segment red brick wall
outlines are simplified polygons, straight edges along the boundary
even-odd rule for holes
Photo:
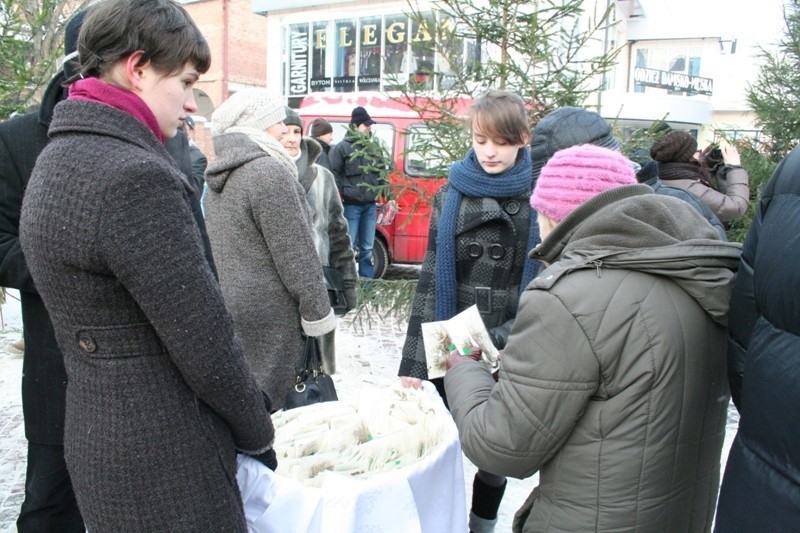
[[[266,64],[267,22],[266,17],[251,12],[251,0],[201,0],[183,5],[204,35],[210,47],[212,58],[211,66],[208,72],[201,77],[195,87],[207,93],[215,107],[227,97],[230,83],[262,87],[266,85]],[[213,151],[210,139],[210,132],[199,122],[195,134],[195,141],[204,153],[211,159]],[[224,25],[226,9],[228,25],[226,41],[226,31]]]

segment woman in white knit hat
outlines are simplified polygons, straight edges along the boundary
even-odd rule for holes
[[[330,306],[320,264],[313,241],[305,194],[297,178],[297,168],[278,140],[286,131],[284,102],[264,89],[247,89],[236,93],[218,107],[212,116],[212,125],[215,159],[207,168],[206,181],[209,189],[204,201],[207,227],[225,301],[234,318],[235,328],[243,344],[245,354],[258,382],[271,397],[274,410],[281,408],[286,395],[294,384],[296,367],[303,352],[304,342],[302,335],[320,336],[336,328],[336,319]]]

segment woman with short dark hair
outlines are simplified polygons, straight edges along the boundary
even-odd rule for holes
[[[90,8],[79,35],[79,74],[73,78],[68,99],[56,106],[49,132],[52,140],[39,157],[23,200],[20,240],[32,275],[50,315],[65,362],[68,379],[65,424],[65,458],[88,531],[246,531],[246,524],[235,476],[237,449],[274,466],[273,429],[266,402],[246,363],[218,285],[205,258],[190,206],[190,186],[164,148],[164,140],[174,136],[189,114],[197,111],[191,87],[210,65],[209,46],[184,9],[173,0],[107,0]]]

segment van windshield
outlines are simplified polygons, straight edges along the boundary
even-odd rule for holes
[[[371,131],[373,135],[383,146],[392,157],[394,157],[394,140],[395,132],[394,127],[390,124],[380,123],[376,123],[371,126]],[[333,140],[332,144],[336,144],[342,140],[348,131],[349,123],[330,120],[329,121],[333,129]]]
[[[407,175],[422,177],[446,177],[453,161],[436,138],[428,126],[422,123],[410,125],[406,133],[406,151],[404,155],[404,168]]]

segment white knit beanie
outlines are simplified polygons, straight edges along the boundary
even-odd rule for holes
[[[216,108],[212,115],[212,127],[214,136],[224,133],[231,127],[249,127],[263,131],[275,124],[285,119],[286,115],[284,102],[281,97],[277,96],[262,88],[250,88],[236,92]]]

